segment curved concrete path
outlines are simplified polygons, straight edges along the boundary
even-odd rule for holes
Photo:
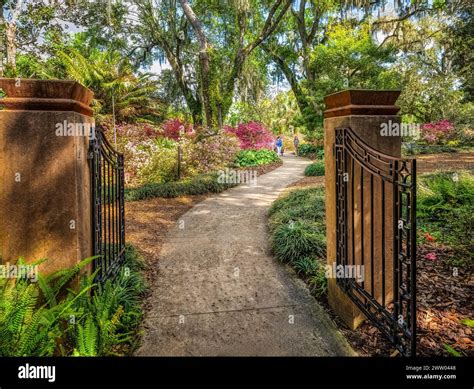
[[[171,230],[159,257],[156,284],[151,286],[150,309],[145,319],[143,342],[136,355],[144,356],[323,356],[352,355],[352,351],[323,310],[296,275],[272,257],[269,248],[266,213],[269,207],[287,185],[302,178],[304,169],[309,162],[292,156],[285,156],[283,166],[258,178],[256,186],[242,185],[204,200],[185,214],[176,227]]]

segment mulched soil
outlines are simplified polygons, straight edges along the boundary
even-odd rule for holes
[[[277,161],[279,162],[275,162],[270,164],[257,166],[255,167],[242,168],[241,170],[256,170],[258,176],[265,174],[279,167],[283,164],[282,160]]]
[[[465,153],[462,152],[458,153],[443,153],[435,154],[417,155],[413,157],[417,160],[417,169],[418,173],[423,173],[438,170],[445,170],[449,169],[456,170],[474,170],[474,153]]]
[[[461,323],[464,319],[471,319],[474,311],[474,302],[473,295],[474,279],[471,269],[458,267],[456,276],[455,267],[449,263],[449,259],[452,254],[452,249],[434,244],[425,244],[418,247],[417,266],[417,356],[450,356],[444,345],[449,345],[462,355],[474,356],[474,331],[466,325]],[[349,330],[340,320],[336,319],[336,323],[354,348],[362,356],[393,356],[398,355],[398,351],[390,344],[376,328],[368,322],[364,322],[357,330]],[[432,261],[425,259],[425,254],[435,252],[438,260]]]
[[[287,189],[295,189],[308,187],[317,186],[324,186],[325,184],[325,177],[323,176],[309,176],[311,177],[306,177],[294,183],[287,187]]]
[[[453,253],[451,249],[434,243],[430,243],[418,246],[417,275],[418,292],[417,297],[418,349],[419,355],[427,356],[442,355],[448,355],[444,347],[445,344],[450,346],[462,354],[474,356],[474,330],[460,322],[466,319],[473,319],[474,307],[474,277],[469,266],[457,267],[450,264],[449,260]],[[425,259],[425,254],[435,252],[437,256],[436,262]]]
[[[144,274],[147,280],[148,284],[152,284],[156,276],[156,271],[157,267],[153,265],[158,259],[159,252],[167,233],[185,212],[207,197],[203,195],[201,196],[185,196],[169,199],[155,198],[131,202],[127,202],[125,207],[126,233],[127,242],[133,245],[145,259],[146,270]]]

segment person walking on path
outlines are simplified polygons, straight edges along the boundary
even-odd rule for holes
[[[278,136],[276,141],[277,153],[280,156],[284,155],[282,153],[283,142],[281,136]]]
[[[293,143],[294,143],[295,153],[295,155],[298,155],[299,139],[297,135],[295,135]]]

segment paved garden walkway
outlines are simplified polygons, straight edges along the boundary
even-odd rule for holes
[[[171,230],[162,248],[157,264],[158,270],[155,284],[151,286],[150,309],[145,318],[143,343],[137,354],[145,356],[239,356],[322,356],[351,355],[352,351],[322,308],[310,294],[305,285],[288,269],[273,258],[270,253],[266,223],[266,214],[271,204],[288,185],[302,178],[304,169],[309,162],[292,156],[285,156],[283,166],[258,178],[257,186],[242,185],[206,199],[189,210]]]

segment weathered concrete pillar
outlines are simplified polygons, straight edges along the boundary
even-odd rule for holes
[[[401,137],[393,136],[381,136],[381,123],[399,123],[401,119],[396,115],[399,109],[394,105],[400,93],[399,91],[347,90],[330,95],[325,98],[326,109],[324,113],[325,149],[326,209],[327,239],[327,264],[332,267],[336,259],[336,180],[334,147],[335,141],[335,129],[350,127],[366,144],[380,152],[395,157],[401,157]],[[354,248],[355,264],[361,264],[364,258],[364,267],[365,285],[371,285],[370,252],[370,241],[374,242],[374,294],[379,304],[382,299],[381,277],[382,247],[384,247],[386,276],[385,277],[385,301],[390,301],[392,292],[392,242],[391,237],[393,232],[392,219],[393,212],[391,200],[392,193],[387,184],[381,180],[373,179],[374,223],[373,236],[370,236],[370,229],[360,229],[361,220],[367,222],[371,216],[368,212],[370,208],[370,195],[359,196],[362,182],[365,194],[370,186],[370,174],[365,174],[362,181],[359,170],[355,169],[354,202],[354,210],[348,209],[348,214],[354,215],[355,224],[354,229],[348,228],[349,239],[353,234],[357,238],[364,234],[364,250],[361,249],[360,239],[355,239],[357,243]],[[338,286],[334,277],[328,280],[328,296],[330,305],[349,327],[354,329],[366,318],[355,305]],[[348,247],[348,256],[352,257],[352,248]],[[352,199],[349,199],[347,207],[351,207]],[[385,239],[386,245],[381,245],[382,239]],[[383,214],[381,204],[385,204]],[[362,206],[360,198],[365,200]],[[381,237],[383,229],[385,236]],[[360,209],[364,209],[363,216]]]
[[[14,264],[20,256],[28,262],[48,257],[39,270],[47,273],[72,266],[81,260],[92,255],[91,210],[91,195],[90,174],[87,160],[91,126],[95,126],[90,105],[93,96],[92,92],[76,82],[66,81],[16,80],[0,78],[0,88],[7,95],[0,99],[0,262]]]

